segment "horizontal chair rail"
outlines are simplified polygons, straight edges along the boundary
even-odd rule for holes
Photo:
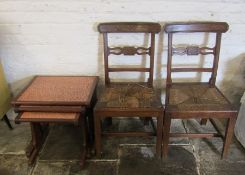
[[[67,113],[72,112],[84,112],[85,110],[85,108],[80,106],[34,106],[22,105],[15,109],[16,112],[26,111],[33,112],[69,112]]]
[[[213,72],[213,68],[172,68],[171,71],[174,72]]]
[[[155,133],[151,132],[103,132],[102,135],[109,137],[115,137],[113,136],[122,137],[131,137],[140,136],[144,137],[155,136]]]
[[[21,112],[15,119],[15,123],[18,124],[24,122],[41,123],[39,122],[44,123],[69,123],[78,124],[79,120],[80,114],[77,114],[75,119],[65,119],[49,118],[51,119],[47,118],[21,118],[22,114]]]
[[[221,137],[223,136],[218,133],[170,133],[170,137],[181,137],[196,138],[206,138],[217,137]]]
[[[150,72],[150,68],[108,68],[108,71],[111,72]]]
[[[192,22],[188,23],[170,23],[165,25],[165,32],[169,33],[184,32],[186,33],[191,32],[219,32],[223,33],[227,31],[229,27],[227,23],[225,22]]]
[[[136,22],[116,22],[114,23],[103,23],[99,24],[98,28],[99,32],[104,33],[158,33],[161,31],[161,27],[160,24],[156,23],[144,22],[140,22],[134,23]]]

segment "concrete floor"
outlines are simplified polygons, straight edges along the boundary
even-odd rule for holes
[[[228,159],[224,160],[219,159],[222,148],[222,140],[218,138],[206,139],[196,139],[192,140],[186,139],[171,139],[171,144],[168,159],[162,160],[155,158],[155,151],[154,147],[155,139],[151,138],[146,139],[142,138],[107,138],[103,139],[103,152],[102,159],[97,160],[94,156],[87,160],[84,169],[80,171],[79,164],[79,159],[80,151],[79,147],[81,143],[76,133],[77,131],[74,127],[69,125],[61,126],[52,126],[44,147],[41,152],[36,163],[32,166],[28,166],[25,154],[25,148],[30,140],[30,129],[28,124],[14,125],[14,130],[9,130],[4,122],[0,122],[0,175],[172,175],[170,174],[179,175],[187,174],[190,175],[234,175],[245,174],[245,151],[235,140],[231,146]],[[174,120],[171,130],[175,132],[181,132],[190,131],[194,132],[207,130],[214,131],[209,122],[206,126],[200,126],[196,120],[190,120],[182,122],[179,120]],[[141,121],[137,119],[131,120],[114,120],[110,130],[130,130],[134,129],[141,130],[150,130],[151,126],[143,126]]]

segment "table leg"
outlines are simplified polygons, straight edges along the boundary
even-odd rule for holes
[[[31,141],[26,150],[26,155],[29,159],[28,161],[29,165],[32,165],[34,162],[35,161],[40,149],[41,149],[44,142],[46,138],[48,132],[47,129],[48,129],[46,124],[46,126],[39,123],[30,123],[31,129],[32,138]]]
[[[86,118],[85,116],[81,116],[80,121],[79,127],[81,128],[81,132],[79,132],[79,136],[80,134],[82,138],[82,140],[81,156],[80,165],[82,169],[83,167],[84,166],[88,150],[88,127],[86,123]]]
[[[91,102],[90,107],[86,109],[86,116],[88,117],[85,124],[87,125],[88,131],[87,129],[88,135],[88,147],[87,145],[89,155],[94,154],[94,147],[93,149],[94,143],[94,137],[95,139],[94,130],[94,112],[93,110],[97,102],[97,95],[96,91],[95,91],[92,98]]]

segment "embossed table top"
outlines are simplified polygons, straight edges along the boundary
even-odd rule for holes
[[[12,103],[14,105],[71,105],[89,105],[93,94],[95,90],[98,81],[98,77],[94,76],[36,76],[26,88],[20,94],[20,95],[15,98]]]

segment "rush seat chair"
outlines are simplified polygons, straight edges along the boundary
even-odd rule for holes
[[[222,159],[227,156],[229,146],[232,140],[234,127],[237,115],[237,111],[217,87],[215,84],[216,80],[219,59],[221,40],[221,35],[228,30],[228,24],[224,22],[195,22],[193,23],[170,23],[165,25],[165,31],[168,36],[168,49],[167,72],[167,84],[166,91],[165,112],[163,136],[163,156],[167,158],[169,138],[172,137],[188,137],[192,138],[203,137],[210,137],[217,136],[222,137],[224,142],[222,154]],[[170,133],[171,119],[190,119],[193,118],[200,118],[203,125],[209,119],[218,133]],[[187,33],[213,33],[208,37],[214,36],[214,47],[188,45],[185,47],[173,47],[173,37],[177,37],[177,33],[181,33],[181,35],[187,35]],[[197,55],[212,55],[212,67],[192,68],[174,67],[172,64],[172,57],[175,55],[185,55],[190,56]],[[199,82],[195,83],[185,82],[172,82],[172,72],[178,73],[185,72],[210,72],[211,76],[208,82]],[[223,136],[214,122],[213,118],[218,118],[227,119],[227,124],[225,136]],[[186,62],[183,58],[183,63],[187,63]]]
[[[163,123],[163,107],[161,103],[160,95],[157,95],[153,87],[154,52],[155,44],[155,35],[160,32],[161,26],[157,23],[132,23],[101,23],[98,27],[99,32],[103,34],[104,54],[105,85],[105,89],[100,96],[94,110],[95,132],[95,142],[96,154],[99,159],[101,156],[101,140],[102,136],[115,136],[119,137],[132,136],[143,136],[147,137],[156,135],[156,155],[161,156],[162,129]],[[131,118],[138,117],[143,119],[156,116],[157,122],[156,132],[108,132],[102,131],[101,123],[104,118],[115,118],[124,117]],[[149,47],[136,47],[132,46],[116,47],[109,47],[108,35],[116,32],[118,36],[130,34],[129,41],[135,38],[131,37],[139,33],[149,35]],[[123,67],[121,66],[116,68],[109,66],[109,56],[113,55],[130,56],[140,55],[148,56],[150,64],[149,67]],[[149,75],[147,82],[112,82],[110,76],[109,76],[111,72],[137,72],[148,73]]]

